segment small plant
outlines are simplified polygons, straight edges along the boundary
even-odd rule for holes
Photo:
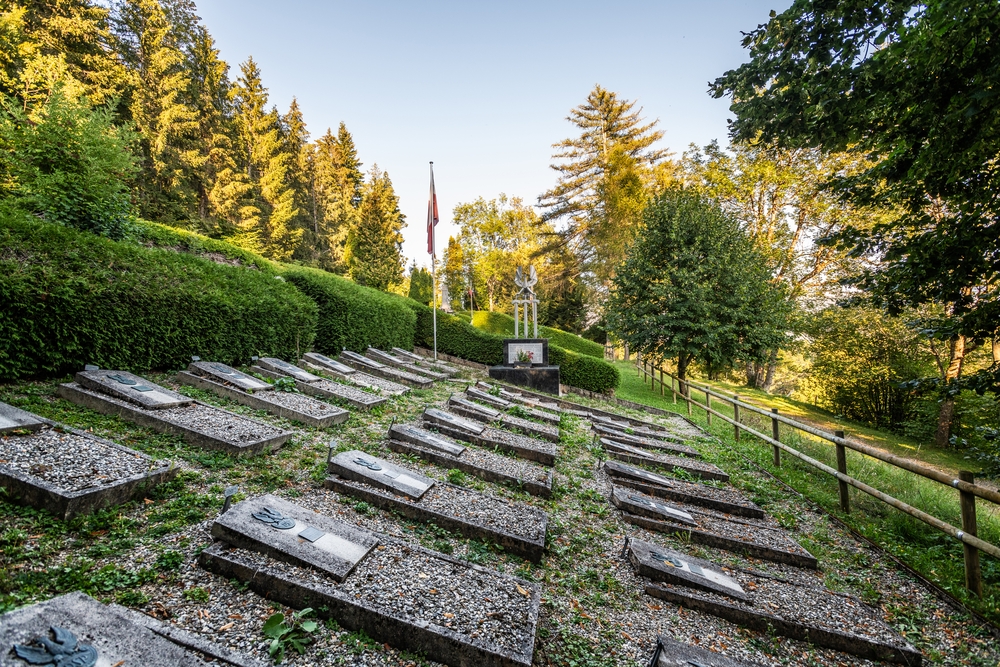
[[[276,379],[273,386],[275,390],[291,393],[298,393],[294,379],[285,377],[285,378]]]
[[[181,552],[173,550],[168,550],[159,554],[156,559],[155,565],[158,569],[167,571],[170,570],[175,570],[179,568],[183,562],[185,556]]]
[[[306,608],[287,617],[281,613],[272,614],[265,622],[262,629],[263,634],[271,640],[269,647],[269,654],[276,664],[283,662],[287,648],[292,648],[300,655],[304,653],[306,645],[313,641],[311,634],[317,630],[319,624],[314,620],[302,620],[313,613],[313,608]]]
[[[533,362],[533,352],[528,350],[521,349],[517,351],[517,361],[523,363],[529,363]]]
[[[210,597],[209,591],[201,587],[193,587],[183,591],[183,597],[192,602],[196,602],[205,603],[209,601]]]
[[[501,395],[501,391],[500,387],[496,386],[492,386],[488,391],[489,394],[493,396],[498,397]]]
[[[450,469],[447,473],[447,478],[450,483],[460,486],[464,486],[467,480],[466,474],[462,471],[458,469]]]
[[[507,411],[510,415],[521,418],[530,418],[531,414],[523,407],[518,405],[515,405],[510,407]]]

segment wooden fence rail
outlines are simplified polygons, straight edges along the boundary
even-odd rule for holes
[[[743,431],[772,446],[774,466],[781,466],[782,451],[838,479],[840,506],[844,513],[850,512],[849,488],[854,487],[960,541],[964,548],[966,588],[977,595],[982,596],[982,577],[979,559],[980,551],[1000,559],[1000,547],[977,537],[976,497],[1000,505],[1000,492],[976,484],[973,473],[961,470],[957,479],[940,471],[861,443],[847,439],[843,430],[830,433],[779,414],[777,407],[769,411],[745,402],[737,395],[728,395],[689,381],[682,381],[663,369],[637,356],[636,369],[654,392],[658,383],[660,394],[666,396],[664,377],[668,378],[672,400],[676,405],[678,396],[686,403],[688,416],[692,414],[692,405],[704,411],[709,426],[713,416],[733,425],[735,438],[738,442]],[[956,527],[848,475],[846,453],[849,449],[956,489],[959,494],[962,522],[962,528]],[[836,448],[837,467],[833,468],[781,442],[779,430],[780,423],[834,444]],[[761,415],[771,421],[771,434],[767,435],[743,423],[741,416],[748,412]],[[712,398],[732,405],[734,417],[730,418],[712,407]],[[692,389],[705,394],[704,405],[690,397]]]

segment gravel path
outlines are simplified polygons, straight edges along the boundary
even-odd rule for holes
[[[340,409],[324,402],[297,392],[273,391],[256,393],[258,398],[285,408],[294,410],[309,416],[320,418],[333,414],[339,413]]]
[[[76,491],[110,485],[120,480],[146,473],[152,469],[164,466],[167,462],[155,462],[136,454],[130,454],[98,440],[45,427],[41,431],[29,435],[0,437],[0,465],[42,480],[58,488],[70,491]]]

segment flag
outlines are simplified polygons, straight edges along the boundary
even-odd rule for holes
[[[430,172],[430,190],[428,206],[427,228],[428,240],[428,253],[433,256],[435,255],[434,238],[434,227],[439,222],[439,218],[433,174],[433,163],[431,163]]]

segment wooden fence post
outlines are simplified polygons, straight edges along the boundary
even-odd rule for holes
[[[659,369],[659,373],[660,395],[664,397],[664,386],[663,377],[664,373],[662,367],[662,365]]]
[[[673,375],[670,376],[671,383],[671,387],[673,404],[677,404],[677,391],[675,385],[675,379]]]
[[[690,395],[690,387],[686,382],[680,385],[682,397],[685,399],[687,406],[687,413],[690,418],[692,415],[692,399]]]
[[[739,400],[740,400],[738,395],[734,395],[733,399],[734,421],[734,436],[736,441],[739,442],[741,434],[740,423],[740,408],[738,404]]]
[[[979,549],[963,542],[966,588],[977,596],[982,596],[982,582]],[[977,536],[977,524],[975,500],[975,494],[960,490],[960,501],[963,532],[973,536]],[[974,473],[967,471],[959,471],[959,480],[972,484],[975,480]]]
[[[776,441],[780,441],[779,435],[779,421],[774,417],[772,417],[772,439]],[[781,466],[780,448],[775,445],[772,445],[773,451],[773,463],[776,468]],[[772,413],[776,415],[778,412],[778,408],[772,408]]]
[[[846,513],[850,513],[850,504],[849,487],[848,483],[842,480],[838,480],[840,503],[841,510]],[[839,442],[835,444],[836,448],[837,470],[842,474],[847,475],[846,447]],[[839,439],[845,439],[845,431],[837,430],[834,435]]]
[[[712,416],[711,412],[712,404],[712,398],[710,393],[708,389],[705,390],[706,400],[706,415],[707,425],[711,426],[712,422]]]

